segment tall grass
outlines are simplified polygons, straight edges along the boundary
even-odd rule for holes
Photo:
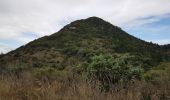
[[[93,83],[87,82],[87,81],[83,79],[70,77],[64,80],[51,80],[47,77],[39,78],[34,77],[31,73],[27,72],[23,72],[20,76],[10,75],[1,75],[0,78],[0,100],[168,100],[168,99],[170,95],[170,81],[163,81],[155,83],[154,84],[149,82],[141,81],[134,81],[129,83],[126,87],[119,85],[115,85],[115,87],[113,87],[113,89],[108,92],[102,92],[99,87],[100,83],[99,82]]]

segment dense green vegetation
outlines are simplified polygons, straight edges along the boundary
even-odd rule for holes
[[[142,74],[143,79],[139,80],[133,79],[135,80],[131,80],[124,85],[120,83],[114,84],[114,86],[110,88],[107,92],[101,91],[101,82],[98,82],[95,78],[95,81],[93,77],[93,81],[87,81],[86,77],[76,74],[76,72],[69,70],[60,70],[60,71],[55,69],[49,68],[34,69],[34,72],[26,71],[22,72],[18,75],[13,73],[6,75],[0,75],[0,99],[5,100],[97,100],[152,100],[166,100],[170,99],[169,94],[170,96],[170,63],[162,63],[159,65],[154,67],[153,69]],[[98,69],[103,69],[105,68],[94,68],[98,70],[97,71],[93,71],[90,67],[90,71],[94,74],[99,71],[99,72],[103,72]],[[102,59],[107,59],[112,59],[112,57],[107,55],[103,55]],[[99,55],[94,58],[93,59],[97,58],[102,55]],[[95,61],[91,61],[96,63],[96,59]],[[90,66],[94,64],[90,63]],[[110,73],[106,73],[107,76]],[[100,78],[97,75],[96,78]],[[106,65],[104,65],[108,67],[110,66]],[[113,75],[119,75],[117,74],[113,73],[115,74]],[[105,71],[108,70],[106,68]],[[104,87],[105,89],[106,91],[106,87]],[[100,62],[97,63],[101,64]],[[136,73],[140,72],[136,70],[138,72]],[[136,74],[139,75],[141,74]],[[106,83],[108,82],[107,80]]]
[[[101,82],[102,88],[106,89],[108,91],[111,87],[113,85],[117,83],[125,84],[126,83],[132,79],[141,79],[143,71],[141,64],[136,61],[135,62],[134,56],[130,56],[129,54],[119,55],[113,56],[110,54],[99,54],[101,55],[97,55],[91,58],[91,62],[89,64],[87,68],[87,73],[88,77],[95,81],[99,80]]]
[[[19,62],[23,63],[29,67],[47,67],[45,66],[61,69],[63,69],[69,66],[77,66],[78,63],[83,63],[87,61],[91,56],[102,53],[108,53],[112,54],[119,53],[119,54],[128,53],[134,55],[139,57],[137,58],[144,58],[147,65],[143,67],[147,70],[151,68],[151,67],[156,65],[160,63],[162,61],[166,61],[168,58],[167,54],[165,54],[165,50],[167,52],[166,48],[158,45],[146,42],[142,40],[136,38],[128,34],[120,28],[116,26],[114,26],[107,22],[99,18],[95,17],[92,17],[84,20],[79,20],[72,23],[66,26],[58,32],[50,36],[46,36],[36,40],[26,45],[21,47],[16,50],[9,53],[0,58],[1,65],[6,66],[8,66],[8,63],[9,59],[12,63],[16,63]],[[69,63],[71,62],[72,64]]]
[[[169,94],[169,90],[159,90],[164,94],[155,94],[153,89],[159,89],[166,85],[166,88],[169,88],[169,67],[170,53],[170,46],[168,45],[161,46],[156,44],[146,42],[128,34],[120,28],[109,23],[99,18],[95,17],[91,17],[84,20],[80,20],[73,22],[66,26],[58,32],[51,35],[40,38],[29,43],[28,44],[6,54],[0,54],[0,73],[2,77],[0,81],[4,82],[3,77],[6,77],[10,79],[4,81],[10,82],[11,75],[12,76],[17,79],[22,83],[25,77],[32,82],[26,85],[31,85],[33,89],[28,91],[34,92],[32,91],[38,86],[34,84],[35,79],[43,83],[48,83],[49,86],[56,87],[51,84],[57,84],[61,85],[62,89],[60,89],[62,94],[66,87],[69,88],[73,85],[75,88],[79,86],[83,88],[84,84],[86,89],[93,89],[96,91],[91,94],[99,93],[97,92],[103,93],[104,92],[109,93],[109,97],[111,95],[113,90],[115,94],[119,93],[131,100],[128,94],[121,93],[123,92],[135,91],[137,90],[133,90],[134,87],[138,89],[136,93],[140,93],[140,96],[134,93],[131,94],[136,96],[132,99],[139,100],[151,100],[153,95],[160,95],[157,97],[161,100],[166,100],[161,98],[166,98]],[[150,85],[157,88],[150,88],[150,90],[146,90]],[[25,85],[23,83],[20,87],[25,89]],[[134,85],[140,83],[140,85],[136,86]],[[82,89],[76,91],[82,92]],[[53,91],[53,97],[56,92]],[[105,98],[104,94],[100,95]],[[15,84],[19,84],[17,80]],[[25,94],[30,95],[35,93]],[[120,98],[115,97],[116,100]],[[38,93],[37,95],[43,95]],[[87,93],[87,94],[91,96],[92,95]],[[28,100],[26,99],[20,99],[23,100]],[[46,89],[43,85],[42,87]],[[70,83],[71,85],[67,84]],[[1,97],[1,90],[0,95]]]

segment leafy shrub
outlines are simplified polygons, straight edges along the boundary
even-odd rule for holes
[[[33,71],[33,75],[37,78],[43,80],[49,81],[50,80],[56,80],[61,81],[66,80],[69,76],[69,72],[65,70],[61,70],[63,71],[59,70],[55,69],[56,68],[48,67],[44,67],[42,68],[38,68]]]
[[[140,65],[135,64],[136,63],[130,60],[135,57],[128,54],[112,56],[111,54],[101,54],[99,55],[93,56],[90,60],[90,61],[87,68],[87,75],[88,77],[92,77],[92,79],[96,80],[96,79],[101,82],[101,86],[106,90],[107,90],[113,85],[120,82],[123,83],[125,83],[134,78],[140,79],[142,75],[143,70],[140,66]],[[134,64],[136,65],[135,67]]]
[[[154,68],[146,72],[143,76],[144,77],[146,81],[150,81],[154,82],[159,81],[163,82],[165,80],[169,80],[170,78],[170,73],[169,75],[170,67],[170,63],[161,63],[161,64]]]

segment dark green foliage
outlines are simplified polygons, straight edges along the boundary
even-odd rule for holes
[[[170,79],[170,72],[169,74],[170,70],[170,63],[161,63],[161,64],[156,67],[155,67],[152,69],[148,71],[143,75],[145,79],[145,80],[155,82],[162,81],[160,82],[166,81]]]
[[[170,61],[170,44],[166,45],[162,45],[161,48],[164,54],[165,55],[161,58],[165,61],[168,61],[166,60]]]
[[[46,36],[33,41],[29,43],[28,44],[8,53],[8,54],[1,56],[0,57],[0,65],[6,66],[5,65],[10,61],[12,62],[10,63],[15,63],[19,61],[25,64],[30,67],[37,68],[47,66],[61,70],[62,70],[70,66],[78,66],[75,64],[80,63],[84,63],[88,61],[90,56],[94,56],[100,54],[110,53],[111,55],[127,53],[134,55],[135,55],[136,59],[142,66],[145,70],[148,70],[162,61],[166,61],[169,57],[170,52],[169,54],[168,52],[164,53],[166,51],[165,47],[162,47],[158,45],[151,43],[149,43],[134,37],[128,34],[120,28],[109,23],[99,18],[95,17],[91,17],[86,19],[73,22],[66,26],[58,32],[49,36]],[[70,58],[75,60],[75,62],[70,61]],[[67,63],[69,62],[73,62],[71,63]],[[83,65],[80,66],[83,67]]]
[[[23,75],[22,72],[28,72],[32,75],[37,79],[57,87],[57,88],[54,88],[54,94],[58,95],[58,86],[50,83],[51,80],[55,82],[60,81],[65,85],[63,89],[66,92],[61,92],[62,97],[67,92],[65,90],[68,86],[68,90],[74,90],[69,93],[69,97],[72,96],[72,92],[76,93],[77,96],[78,91],[75,89],[82,85],[83,87],[80,87],[80,93],[86,94],[83,89],[88,89],[87,92],[91,90],[95,92],[93,87],[97,88],[100,84],[100,88],[106,91],[114,89],[113,94],[108,97],[116,96],[115,93],[122,98],[121,93],[128,95],[132,100],[132,94],[129,94],[130,92],[128,88],[133,88],[135,87],[134,91],[142,89],[142,92],[135,93],[139,96],[139,95],[143,96],[143,100],[151,99],[151,94],[157,95],[153,87],[157,86],[156,90],[160,93],[162,88],[169,87],[170,73],[170,67],[169,69],[170,64],[166,64],[166,66],[161,64],[159,67],[155,67],[161,62],[170,60],[170,45],[160,46],[156,44],[150,43],[144,41],[134,37],[128,34],[120,28],[109,23],[99,18],[95,17],[91,17],[84,20],[80,20],[73,22],[66,26],[58,32],[51,35],[40,38],[29,43],[28,44],[6,54],[0,54],[0,74],[7,74],[16,75],[19,80],[21,76],[28,77]],[[153,84],[152,91],[154,93],[151,93],[149,85],[143,89],[142,85],[134,86],[135,82],[143,78],[149,83]],[[79,85],[76,81],[72,81],[80,78],[80,82],[88,77],[88,88],[84,87],[83,82]],[[45,84],[44,90],[49,92],[50,95],[52,90],[53,87],[47,88]],[[117,87],[121,87],[123,91],[117,92]],[[89,87],[89,80],[95,84]],[[87,97],[94,95],[92,91]],[[18,91],[23,95],[24,92],[21,92],[22,88]],[[74,87],[70,87],[70,83],[75,85],[72,86]],[[99,91],[96,95],[101,95]],[[166,90],[165,92],[166,96],[168,94]],[[15,92],[11,92],[11,94],[15,94]],[[9,96],[9,91],[6,95]],[[134,85],[131,87],[130,83]],[[16,91],[16,88],[12,89]],[[44,94],[46,92],[40,92]],[[156,85],[159,83],[161,85]],[[28,87],[26,84],[26,88]],[[34,91],[38,89],[34,89]]]
[[[139,64],[133,60],[135,57],[128,54],[118,55],[113,56],[110,54],[101,54],[92,57],[90,62],[87,68],[87,74],[89,78],[92,78],[92,80],[96,80],[96,79],[100,81],[102,85],[106,90],[113,85],[119,82],[124,83],[122,84],[126,83],[133,78],[136,79],[140,79],[142,75],[143,71],[143,70]]]
[[[46,66],[47,67],[41,68],[37,68],[32,71],[33,76],[39,79],[47,81],[52,80],[62,81],[65,80],[69,77],[70,77],[69,74],[69,72],[65,70],[60,71],[62,70],[58,70],[54,68]]]

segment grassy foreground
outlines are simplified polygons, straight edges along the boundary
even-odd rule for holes
[[[47,77],[48,76],[35,77],[32,73],[28,72],[22,72],[21,74],[17,75],[12,74],[8,75],[1,75],[0,78],[0,100],[169,100],[170,98],[170,67],[170,63],[162,63],[157,67],[145,73],[142,77],[146,78],[139,81],[133,80],[129,82],[126,86],[119,84],[114,85],[110,91],[106,92],[102,92],[100,89],[100,82],[89,82],[85,80],[87,79],[81,78],[84,76],[78,76],[72,74],[74,73],[70,73],[66,75],[61,78]]]

